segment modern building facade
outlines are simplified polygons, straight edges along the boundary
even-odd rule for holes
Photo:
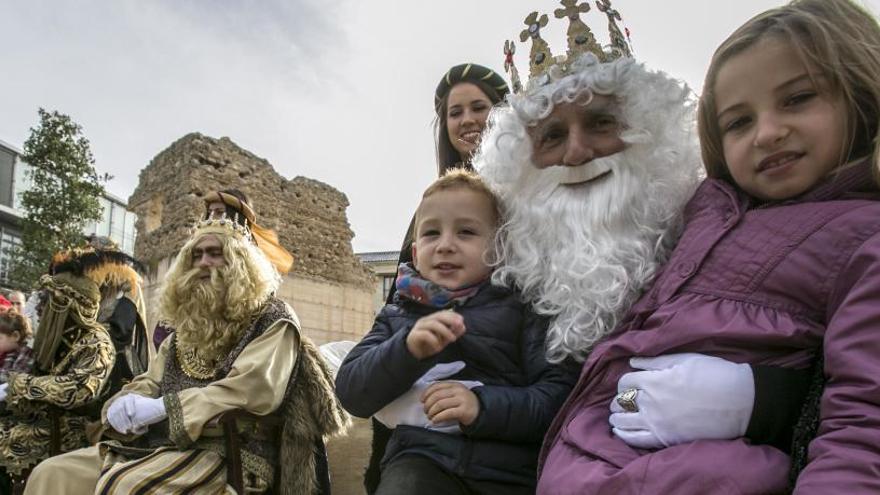
[[[11,144],[0,140],[0,286],[4,286],[8,278],[10,263],[9,251],[20,243],[21,234],[20,225],[24,215],[21,209],[21,193],[32,187],[29,175],[30,165],[21,160],[22,150]],[[108,237],[118,244],[123,251],[132,255],[134,249],[136,216],[127,209],[126,202],[107,192],[100,200],[103,212],[101,220],[86,225],[83,231],[85,235],[93,234]]]
[[[374,293],[374,311],[378,312],[385,303],[389,292],[396,280],[400,251],[383,251],[381,252],[372,252],[356,253],[362,262],[372,270],[376,277],[376,283]]]

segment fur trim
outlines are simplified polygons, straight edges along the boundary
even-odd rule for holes
[[[318,484],[315,475],[315,457],[314,444],[333,436],[343,434],[351,423],[351,418],[342,407],[335,394],[332,376],[317,347],[306,337],[301,335],[300,351],[295,374],[291,383],[294,388],[290,391],[284,405],[284,420],[280,457],[280,486],[275,489],[282,495],[310,495],[317,492]]]

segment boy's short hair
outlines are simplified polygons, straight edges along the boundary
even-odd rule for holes
[[[18,342],[20,345],[25,343],[31,334],[29,321],[28,321],[27,317],[15,311],[7,311],[0,314],[0,333],[11,336],[16,332],[18,332]]]
[[[462,168],[450,168],[443,175],[432,183],[425,191],[422,196],[422,202],[427,198],[436,193],[442,191],[465,189],[476,193],[481,194],[489,200],[494,218],[493,227],[497,227],[501,222],[502,216],[501,204],[496,195],[481,177],[475,171]],[[416,212],[414,225],[417,231],[419,223],[419,216],[421,208],[421,202]]]

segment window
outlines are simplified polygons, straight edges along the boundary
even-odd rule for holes
[[[15,165],[14,182],[13,186],[14,200],[13,207],[20,210],[22,209],[22,194],[27,191],[33,188],[33,180],[31,174],[32,167],[28,164],[20,160],[19,159]]]
[[[10,251],[20,244],[20,238],[18,234],[5,228],[0,228],[0,282],[4,283],[8,282],[10,269],[11,269],[11,255]]]
[[[0,204],[7,206],[13,206],[14,197],[13,196],[13,182],[14,166],[16,159],[16,155],[4,148],[0,148]]]
[[[136,216],[134,213],[126,211],[125,216],[125,231],[123,240],[121,244],[122,250],[129,254],[133,253],[136,234],[135,228]]]
[[[102,217],[98,222],[94,230],[94,233],[100,236],[111,237],[111,212],[112,204],[106,198],[100,198],[99,200],[102,210]]]
[[[392,276],[385,275],[387,276],[383,276],[382,283],[383,297],[382,295],[383,300],[387,300],[388,295],[391,289],[394,285],[396,280],[396,276],[392,275]]]

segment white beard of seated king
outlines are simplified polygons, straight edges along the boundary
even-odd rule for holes
[[[567,74],[509,97],[510,106],[498,108],[491,116],[489,128],[473,164],[499,194],[505,207],[506,221],[498,233],[499,265],[493,275],[494,282],[518,287],[538,313],[554,317],[547,338],[547,358],[556,363],[569,357],[582,362],[596,342],[611,332],[669,255],[680,233],[682,210],[702,176],[695,130],[695,107],[691,91],[665,74],[650,71],[630,57],[603,62],[589,52],[567,67]],[[529,131],[560,103],[587,101],[593,95],[612,96],[616,112],[621,124],[620,139],[626,144],[623,151],[575,166],[551,166],[540,170],[533,161],[533,146]]]

